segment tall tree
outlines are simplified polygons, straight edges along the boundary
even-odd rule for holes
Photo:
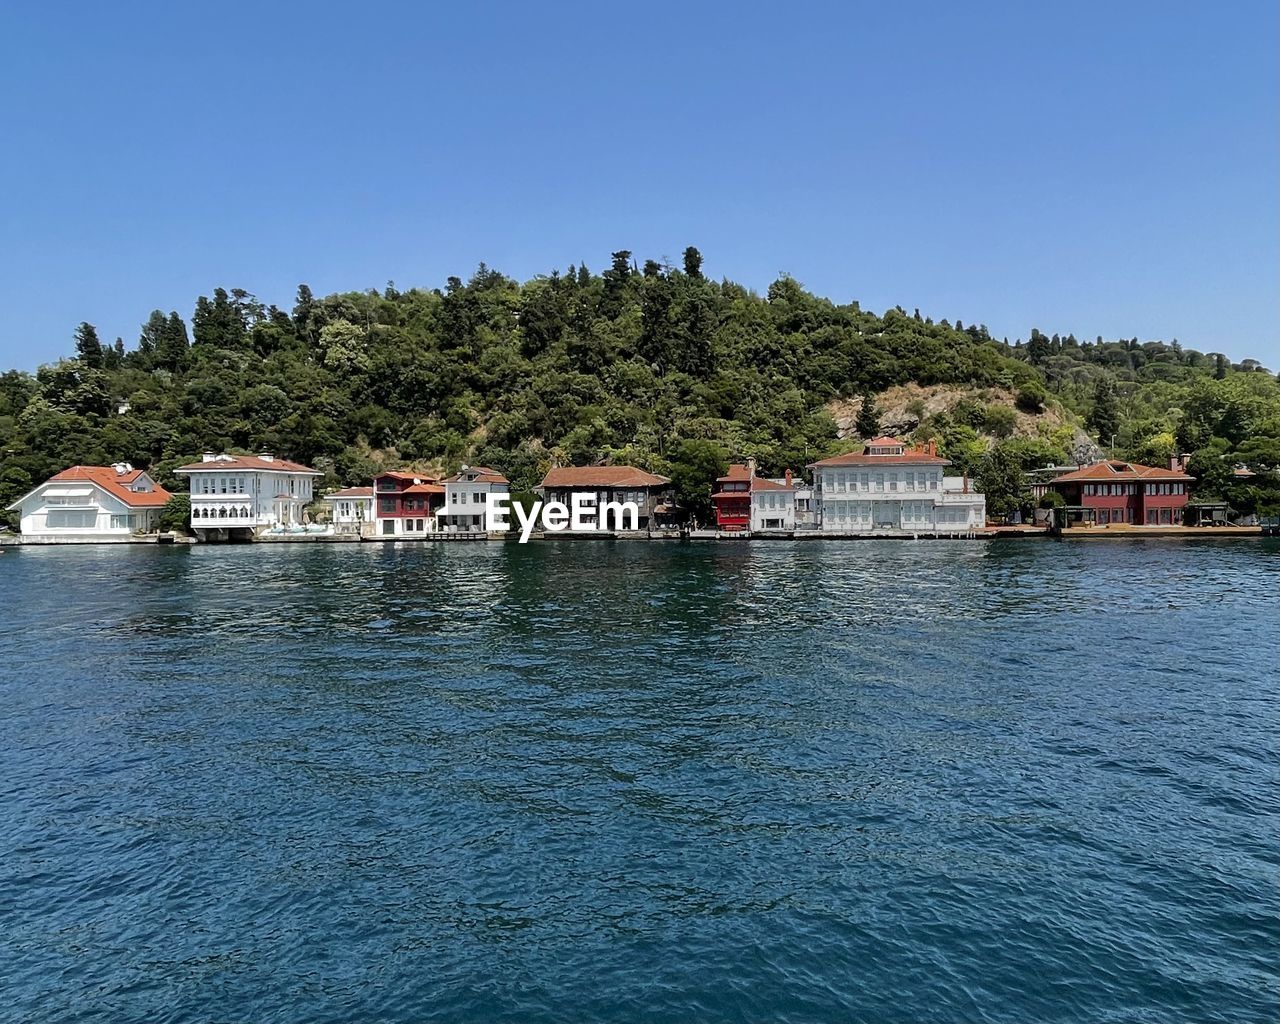
[[[1111,377],[1100,377],[1095,385],[1093,397],[1093,407],[1090,413],[1089,422],[1101,444],[1107,445],[1119,430],[1120,422],[1120,411],[1114,384]]]
[[[1220,380],[1225,379],[1228,373],[1229,365],[1224,355],[1220,353],[1216,355],[1214,375],[1215,379]]]
[[[880,424],[879,413],[872,395],[868,392],[864,397],[855,422],[855,429],[859,436],[866,440],[874,439],[880,433]]]
[[[75,331],[75,344],[78,357],[87,368],[94,369],[104,369],[105,359],[104,351],[94,326],[86,322],[82,322]]]
[[[1029,361],[1034,365],[1041,365],[1051,353],[1051,342],[1037,329],[1033,328],[1027,348]]]
[[[611,319],[617,317],[624,307],[629,296],[632,272],[631,267],[631,251],[621,250],[612,253],[612,266],[603,274],[604,286],[604,294],[600,313]]]
[[[688,277],[696,279],[703,279],[702,266],[703,258],[699,250],[696,247],[690,246],[684,250],[683,257],[684,272]]]
[[[158,364],[177,373],[187,366],[190,344],[185,323],[177,311],[171,311],[159,335],[156,355]]]

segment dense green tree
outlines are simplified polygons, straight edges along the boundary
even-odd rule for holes
[[[105,362],[104,350],[94,326],[86,322],[82,322],[75,331],[75,346],[78,358],[88,368],[94,370],[100,370],[104,368]]]
[[[161,509],[158,519],[158,529],[162,532],[173,532],[184,533],[188,532],[190,521],[191,509],[190,496],[184,493],[177,493],[172,495]]]
[[[855,423],[855,429],[858,435],[865,440],[875,439],[880,433],[880,424],[879,413],[872,395],[868,392],[863,398]]]
[[[1006,516],[1029,504],[1029,494],[1025,487],[1021,463],[1015,450],[1004,444],[997,444],[982,459],[977,475],[977,487],[985,496],[989,515]]]
[[[724,446],[714,441],[697,439],[687,439],[680,442],[671,454],[669,475],[675,488],[678,501],[694,519],[704,523],[710,521],[713,512],[710,499],[714,480],[727,472],[729,453]]]
[[[689,277],[695,279],[701,279],[703,258],[697,247],[689,246],[683,252],[683,265],[685,274]]]
[[[1118,401],[1114,384],[1110,378],[1100,377],[1095,385],[1093,393],[1093,405],[1089,417],[1089,424],[1102,445],[1109,445],[1113,436],[1118,432],[1120,424],[1120,414]]]

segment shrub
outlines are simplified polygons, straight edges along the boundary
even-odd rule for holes
[[[1014,410],[1004,405],[990,405],[985,411],[982,424],[983,430],[988,433],[1000,438],[1008,438],[1013,432],[1017,422]]]
[[[189,528],[191,512],[191,504],[189,494],[182,493],[172,495],[161,510],[158,519],[158,529],[163,532],[188,532]]]
[[[1035,381],[1022,385],[1017,392],[1015,402],[1018,409],[1029,414],[1038,414],[1044,410],[1048,398],[1048,394],[1044,387]]]

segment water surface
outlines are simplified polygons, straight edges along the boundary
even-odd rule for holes
[[[22,549],[0,559],[0,1021],[293,1022],[418,1021],[1273,1021],[1280,1015],[1276,965],[1280,943],[1279,542],[1131,542],[618,544],[607,543]]]

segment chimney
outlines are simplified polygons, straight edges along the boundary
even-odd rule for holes
[[[274,462],[274,457],[273,453],[266,451],[262,451],[259,456],[262,461],[269,462]]]
[[[785,485],[789,488],[792,486],[793,478],[792,470],[789,467],[785,472]]]
[[[217,457],[216,453],[209,451],[205,451],[202,456],[202,462],[207,463],[215,461]]]
[[[753,457],[747,459],[746,466],[747,464],[748,475],[749,479],[754,479],[756,475],[756,459]]]

